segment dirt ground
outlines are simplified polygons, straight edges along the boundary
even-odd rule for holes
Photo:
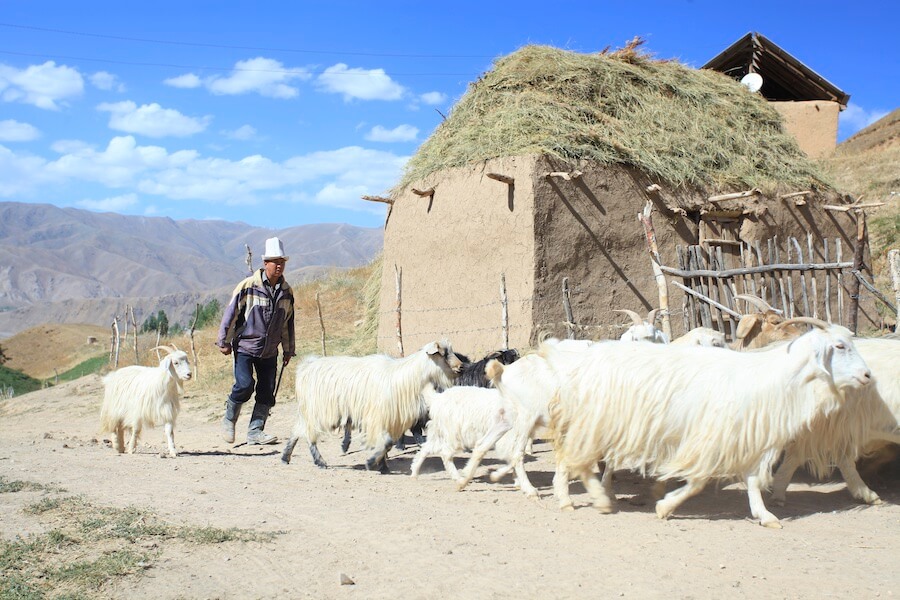
[[[764,529],[750,520],[747,499],[740,485],[711,487],[685,504],[670,521],[658,521],[648,498],[650,484],[629,473],[617,474],[618,513],[604,516],[588,506],[581,484],[572,483],[577,510],[561,514],[551,494],[552,450],[547,443],[537,443],[527,469],[542,498],[529,501],[507,481],[493,485],[483,476],[463,492],[457,492],[436,457],[428,460],[418,481],[407,476],[416,447],[392,455],[390,476],[361,470],[362,451],[341,456],[338,437],[319,445],[333,469],[316,469],[301,444],[287,467],[279,461],[282,444],[253,448],[242,444],[248,417],[239,421],[238,445],[225,444],[219,437],[219,398],[192,393],[189,383],[176,433],[179,458],[161,458],[164,442],[162,428],[145,432],[136,455],[117,455],[97,432],[102,384],[93,376],[0,403],[0,476],[61,487],[99,506],[145,508],[174,524],[239,528],[277,533],[271,542],[233,542],[204,547],[165,542],[157,561],[141,575],[120,579],[103,588],[104,595],[123,598],[671,598],[884,598],[900,595],[900,481],[877,482],[874,486],[886,504],[869,508],[854,503],[841,482],[791,484],[787,507],[769,506],[785,525],[783,530]],[[40,526],[21,510],[39,492],[0,493],[0,536],[6,539],[35,532]],[[288,434],[295,407],[284,397],[274,411],[266,431],[282,436]],[[342,586],[341,573],[355,583]]]

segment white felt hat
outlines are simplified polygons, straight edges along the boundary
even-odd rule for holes
[[[265,251],[262,258],[265,261],[277,259],[284,259],[285,261],[290,258],[284,254],[284,246],[282,241],[277,237],[266,239],[265,247]]]

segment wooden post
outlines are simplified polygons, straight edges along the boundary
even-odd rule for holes
[[[123,342],[127,345],[129,334],[130,324],[129,317],[130,305],[126,303],[124,310],[123,319],[124,327],[124,331]]]
[[[319,296],[319,292],[317,290],[315,297],[316,304],[317,308],[317,312],[320,325],[320,329],[321,333],[320,337],[322,352],[322,356],[327,356],[326,345],[326,336],[322,313]]]
[[[133,305],[130,308],[130,316],[134,333],[133,347],[135,355],[135,366],[140,364],[139,358],[138,345],[138,330],[136,322],[135,314]]]
[[[866,213],[863,211],[856,212],[857,220],[857,228],[856,243],[852,270],[854,273],[860,272],[863,267],[864,254],[866,235]],[[849,291],[850,301],[848,319],[848,328],[855,334],[857,333],[858,323],[859,290],[860,284],[858,277],[853,277],[849,283]]]
[[[895,294],[895,305],[899,311],[900,309],[900,250],[896,249],[888,251],[888,258],[890,277],[892,288]],[[900,327],[896,327],[895,330],[900,332]],[[897,322],[900,323],[900,316],[898,316]]]
[[[723,291],[725,302],[729,308],[734,309],[735,305],[732,290],[728,283],[728,280],[723,280]],[[717,255],[717,260],[720,269],[727,269],[727,268],[721,247],[718,247],[716,251]],[[728,320],[731,337],[732,340],[736,339],[736,324],[734,318]]]
[[[195,314],[189,330],[189,337],[190,345],[194,366],[194,373],[197,380],[200,380],[200,372],[199,359],[195,349],[194,338],[194,332],[200,315],[201,309],[200,303],[196,303]]]
[[[157,330],[157,337],[156,343],[155,345],[156,349],[157,361],[161,360],[161,359],[158,347],[159,347],[161,338],[161,329],[158,325]]]
[[[112,324],[113,333],[114,339],[114,357],[113,368],[116,369],[118,368],[120,341],[119,336],[118,315],[116,315]]]
[[[643,224],[651,258],[651,264],[658,290],[659,306],[662,317],[663,333],[671,340],[672,336],[666,279],[660,267],[660,259],[655,231],[653,226],[651,214],[653,204],[648,200],[644,207],[643,212],[638,214],[639,221]]]
[[[402,269],[398,267],[395,262],[394,266],[395,274],[396,296],[396,333],[399,352],[399,357],[404,357],[403,341],[402,336],[401,314],[402,306]]]
[[[566,322],[567,335],[567,339],[574,339],[575,336],[574,331],[574,323],[572,311],[570,303],[570,299],[569,282],[568,277],[564,277],[562,281],[562,299]]]
[[[110,348],[108,360],[108,364],[112,364],[115,350],[117,333],[117,329],[115,320],[117,319],[117,316],[114,316],[114,320],[111,326],[111,331]]]
[[[695,327],[696,320],[694,298],[687,294],[683,298],[683,330],[686,332]],[[681,245],[676,245],[676,252],[679,268],[686,271],[689,267],[684,254],[684,250]],[[682,283],[689,287],[690,281],[686,278],[682,278]]]
[[[838,325],[844,325],[844,303],[843,294],[844,290],[843,285],[843,270],[838,268],[837,275],[838,296],[837,300],[838,310]],[[835,238],[836,248],[836,262],[840,263],[842,260],[842,242],[840,238]]]
[[[246,257],[245,261],[247,265],[249,273],[253,274],[252,259],[252,251],[249,245],[245,243]]]
[[[502,271],[500,281],[501,314],[501,321],[503,340],[502,350],[505,350],[509,348],[509,333],[508,310],[508,304],[505,275]]]
[[[825,270],[825,282],[824,297],[826,321],[832,324],[831,299],[831,270]],[[825,263],[829,263],[829,255],[828,242],[827,238],[823,238],[823,247],[824,253],[823,255]]]
[[[783,316],[788,314],[787,299],[784,283],[784,272],[779,270],[776,274],[781,301],[781,308]],[[775,264],[780,264],[780,251],[778,243],[778,236],[773,236],[773,248]]]
[[[801,295],[802,297],[804,309],[804,316],[811,316],[807,288],[806,279],[804,273],[800,272]],[[790,238],[791,243],[793,244],[797,254],[798,264],[804,264],[803,253],[798,241],[796,238]]]
[[[818,319],[819,317],[818,308],[817,285],[815,270],[810,273],[812,301],[812,317]],[[810,264],[814,262],[814,258],[813,237],[812,233],[808,233],[807,238],[808,255]]]

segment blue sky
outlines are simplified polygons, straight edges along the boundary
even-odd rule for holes
[[[385,207],[360,200],[361,194],[381,195],[399,179],[404,164],[465,91],[468,83],[490,68],[493,60],[528,44],[546,44],[580,52],[595,52],[642,35],[650,52],[698,67],[751,30],[760,32],[852,96],[849,108],[841,114],[839,141],[900,105],[896,6],[886,2],[775,2],[733,3],[717,1],[619,2],[473,1],[290,2],[158,1],[150,3],[5,0],[0,5],[0,201],[38,202],[125,214],[236,221],[273,228],[323,222],[345,222],[362,226],[382,226]]]

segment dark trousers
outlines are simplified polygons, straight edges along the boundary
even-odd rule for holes
[[[248,400],[253,393],[255,382],[256,404],[261,406],[272,407],[275,403],[275,390],[277,370],[277,355],[269,358],[257,358],[239,352],[235,354],[234,369],[235,382],[229,397],[230,401],[241,405]],[[257,381],[254,382],[253,372],[255,369]]]

